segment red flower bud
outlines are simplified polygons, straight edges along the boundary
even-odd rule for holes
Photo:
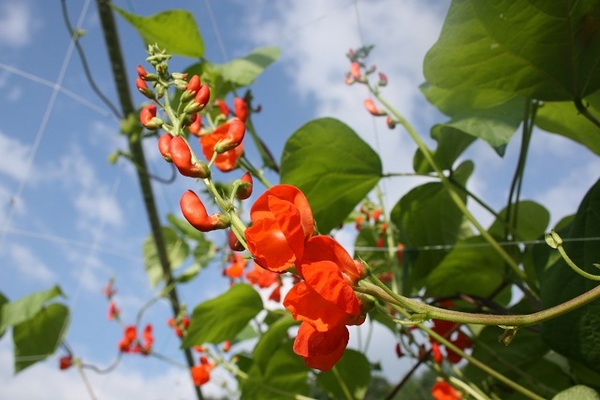
[[[432,344],[431,348],[433,360],[438,364],[441,364],[443,360],[443,356],[441,352],[440,347],[438,343],[434,341]]]
[[[189,131],[196,136],[199,136],[199,134],[201,130],[202,124],[202,120],[200,114],[195,113],[192,118],[192,122],[189,126]]]
[[[404,355],[402,351],[402,349],[400,343],[397,343],[395,347],[395,350],[398,358],[400,358]]]
[[[229,219],[227,216],[220,214],[215,214],[208,216],[207,212],[202,202],[195,192],[188,190],[182,195],[180,202],[182,213],[186,220],[199,231],[206,232],[219,229],[226,229],[229,225]]]
[[[251,174],[247,171],[240,179],[241,182],[237,189],[236,196],[239,200],[243,200],[247,199],[251,196],[253,187],[253,180]]]
[[[234,99],[234,110],[235,116],[244,122],[247,120],[248,114],[248,107],[246,102],[243,98],[237,97],[235,98]]]
[[[218,142],[215,146],[214,150],[217,154],[221,154],[233,149],[240,145],[244,137],[245,131],[245,123],[241,120],[237,118],[233,118],[229,123],[228,130],[225,138]]]
[[[179,136],[177,136],[172,138],[170,145],[170,154],[173,162],[181,174],[185,176],[204,179],[210,176],[210,170],[204,161],[198,160],[192,163],[192,156],[191,151],[185,139]]]
[[[199,111],[205,107],[208,102],[210,98],[211,90],[210,92],[210,87],[207,85],[201,85],[197,92],[195,97],[194,102],[195,103],[200,106],[200,110],[195,111]]]
[[[219,107],[221,114],[222,114],[226,117],[228,116],[230,112],[228,107],[226,103],[221,99],[217,99],[216,101],[215,99],[215,104]]]
[[[153,130],[160,128],[162,126],[163,122],[161,119],[156,117],[157,109],[156,104],[151,104],[144,107],[140,112],[140,121],[143,126],[148,129]]]
[[[350,68],[350,73],[352,77],[354,80],[359,81],[361,78],[361,68],[359,63],[355,61],[356,62],[352,62]]]
[[[241,251],[245,250],[245,249],[242,244],[232,230],[228,230],[227,235],[228,240],[228,244],[231,250],[237,251]]]
[[[137,73],[140,78],[144,78],[148,75],[147,71],[142,67],[144,66],[138,65],[137,68]]]
[[[139,77],[136,80],[136,86],[139,92],[149,99],[154,99],[154,95],[153,91],[149,88],[148,88],[147,84],[143,78]]]
[[[165,160],[169,162],[173,162],[172,161],[170,150],[171,142],[174,136],[168,133],[164,133],[166,134],[161,135],[158,140],[158,145],[159,151]]]
[[[372,99],[369,98],[364,100],[364,105],[367,111],[373,115],[376,116],[380,116],[387,115],[386,111],[380,110],[378,109],[376,105]]]
[[[198,75],[193,75],[186,87],[186,91],[187,90],[195,94],[200,88],[201,87],[201,83],[200,79]]]
[[[387,77],[384,73],[380,72],[379,73],[379,78],[378,85],[381,86],[386,86],[388,82],[388,78]]]
[[[386,119],[386,123],[387,123],[389,129],[394,129],[397,123],[396,122],[389,114]]]
[[[65,370],[69,368],[73,365],[73,361],[72,356],[64,356],[59,359],[59,366],[60,370]]]

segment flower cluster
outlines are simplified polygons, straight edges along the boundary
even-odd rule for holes
[[[154,340],[152,325],[148,324],[144,328],[141,341],[137,336],[137,328],[132,325],[126,327],[122,338],[118,345],[120,351],[124,353],[140,353],[144,355],[150,354]]]
[[[361,308],[361,303],[352,286],[362,277],[363,267],[361,262],[353,260],[343,247],[331,237],[322,235],[314,235],[314,221],[308,201],[302,192],[296,187],[282,184],[270,188],[257,199],[250,211],[252,226],[246,229],[245,236],[248,247],[257,264],[270,271],[280,273],[294,268],[301,280],[293,286],[284,299],[284,305],[301,324],[294,345],[294,352],[304,358],[309,367],[327,371],[341,358],[349,340],[347,325],[357,325],[364,322],[364,314]]]
[[[209,361],[206,356],[202,355],[199,360],[201,364],[191,367],[190,371],[194,385],[200,386],[206,383],[210,380],[210,371],[214,368],[214,364]]]

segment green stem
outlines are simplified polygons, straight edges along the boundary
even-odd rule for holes
[[[436,173],[452,200],[460,211],[502,258],[509,266],[517,276],[523,280],[526,278],[524,272],[520,270],[518,265],[512,258],[498,243],[477,220],[467,208],[461,197],[455,190],[452,184],[434,160],[430,151],[418,134],[406,119],[369,85],[369,89],[378,100],[391,112],[398,123],[402,125],[422,152],[424,156]]]
[[[177,315],[180,309],[180,303],[178,294],[171,271],[171,266],[167,254],[166,246],[150,179],[144,171],[148,170],[140,135],[141,128],[138,132],[128,135],[128,142],[130,155],[141,168],[137,170],[137,175],[144,202],[148,220],[150,224],[152,235],[166,286],[174,286],[168,294],[170,300],[173,316]],[[135,113],[129,85],[117,30],[109,0],[96,0],[97,7],[103,30],[108,53],[123,115],[128,116]],[[187,348],[183,350],[188,366],[193,367],[195,363],[191,350]],[[204,399],[201,389],[194,385],[194,389],[198,400]]]
[[[590,113],[588,109],[583,103],[582,99],[576,99],[574,102],[575,106],[580,113],[591,122],[595,125],[600,128],[600,120],[597,119],[594,115]]]
[[[96,400],[97,398],[89,381],[81,365],[77,365],[77,369],[83,381],[87,391],[89,395],[92,400]]]
[[[530,314],[514,315],[499,315],[463,312],[436,307],[399,295],[383,284],[369,269],[368,276],[369,281],[364,280],[354,289],[358,292],[369,294],[385,302],[411,312],[411,318],[418,317],[418,321],[432,318],[463,323],[504,326],[511,327],[521,327],[538,324],[565,314],[600,298],[600,285],[572,299],[553,307]]]
[[[344,380],[338,371],[336,366],[334,366],[331,370],[341,388],[344,395],[347,400],[352,400],[355,398],[354,397],[350,391]]]
[[[594,281],[600,281],[600,276],[591,274],[578,267],[570,258],[564,249],[563,245],[558,245],[557,249],[559,253],[568,266],[574,270],[577,273],[587,279]]]

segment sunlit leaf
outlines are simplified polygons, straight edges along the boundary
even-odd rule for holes
[[[551,399],[554,400],[600,400],[600,394],[592,388],[582,385],[575,385],[559,393]]]
[[[262,47],[254,50],[245,56],[241,58],[234,59],[223,65],[215,65],[215,67],[222,76],[224,80],[232,83],[238,86],[246,86],[250,84],[271,64],[279,58],[280,54],[279,48],[275,47]]]
[[[233,286],[226,292],[217,297],[199,304],[194,308],[188,332],[183,342],[183,347],[189,347],[206,343],[217,343],[233,339],[263,308],[262,298],[251,286],[244,284],[238,284]]]
[[[598,37],[598,2],[569,0],[556,1],[504,0],[492,2],[472,0],[454,0],[451,5],[439,38],[426,55],[424,63],[424,73],[427,81],[433,85],[448,89],[491,89],[547,101],[571,100],[584,97],[600,88],[600,41]]]
[[[317,378],[317,384],[328,394],[329,398],[339,399],[346,398],[345,391],[341,385],[345,385],[348,392],[352,395],[354,399],[362,399],[364,398],[371,379],[371,366],[368,360],[364,354],[355,350],[350,349],[346,349],[342,357],[334,367],[336,371],[329,371],[325,373],[320,373]]]
[[[32,318],[39,312],[48,301],[58,296],[64,296],[59,286],[55,286],[50,289],[43,291],[33,293],[16,301],[6,303],[2,306],[0,316],[0,332],[11,326],[16,325]]]
[[[120,8],[113,5],[112,6],[116,11],[137,30],[144,41],[147,45],[157,44],[160,49],[165,49],[169,54],[185,56],[195,58],[202,58],[204,54],[204,43],[197,25],[193,16],[190,12],[183,10],[169,10],[147,17],[131,14]]]
[[[320,232],[325,233],[338,226],[362,199],[370,192],[382,176],[381,160],[375,151],[349,127],[336,119],[322,118],[309,122],[296,131],[286,142],[281,160],[281,182],[297,186],[307,196]]]
[[[512,210],[514,219],[516,216],[516,221],[515,225],[517,229],[516,235],[512,235],[518,240],[529,241],[538,239],[546,232],[550,219],[550,215],[547,209],[541,205],[535,202],[526,200],[516,204]],[[498,238],[503,238],[505,233],[505,220],[507,216],[507,210],[503,209],[499,214],[499,219],[496,220],[489,229],[488,232]]]
[[[169,262],[172,270],[179,268],[189,255],[189,245],[173,229],[166,227],[162,228],[164,242]],[[163,271],[156,248],[153,235],[151,233],[145,240],[143,246],[143,256],[144,264],[150,283],[151,287],[155,287],[163,278]]]
[[[69,309],[64,305],[54,303],[42,309],[32,318],[30,318],[14,326],[13,331],[14,352],[15,360],[15,372],[19,372],[35,363],[43,360],[54,353],[54,352],[66,334],[69,322]]]

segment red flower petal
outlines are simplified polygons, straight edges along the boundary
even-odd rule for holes
[[[457,391],[448,383],[445,381],[437,381],[432,388],[432,395],[435,400],[462,400],[462,395]]]
[[[303,322],[300,326],[293,348],[294,352],[304,358],[305,362],[308,367],[318,369],[322,371],[329,371],[342,356],[349,340],[349,333],[347,328],[343,325],[334,328],[325,332],[317,332],[311,324]]]

